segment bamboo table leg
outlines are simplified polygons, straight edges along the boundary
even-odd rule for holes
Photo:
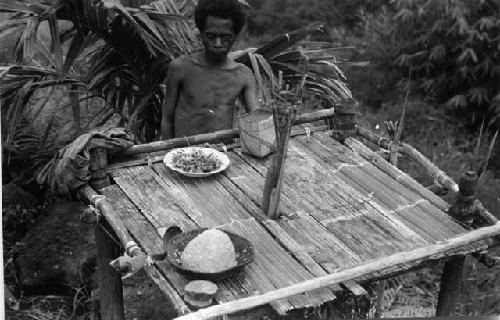
[[[454,309],[460,293],[462,278],[466,256],[455,256],[445,263],[441,279],[440,288],[436,310],[436,317],[442,317],[449,316],[454,314]]]
[[[97,261],[99,285],[99,297],[101,317],[102,320],[124,320],[123,293],[122,284],[120,274],[116,272],[109,266],[109,262],[120,255],[120,246],[109,236],[113,234],[106,221],[102,220],[95,228],[95,234],[97,249]]]

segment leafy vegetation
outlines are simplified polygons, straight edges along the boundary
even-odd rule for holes
[[[458,179],[472,160],[477,137],[465,126],[486,115],[491,126],[500,121],[499,93],[500,5],[498,0],[438,0],[346,1],[248,0],[255,9],[250,11],[248,30],[251,42],[260,43],[262,39],[274,39],[258,49],[244,50],[238,59],[254,69],[262,92],[271,79],[275,89],[278,70],[283,72],[285,82],[295,85],[304,81],[308,92],[318,97],[324,107],[351,96],[344,70],[357,99],[379,106],[376,115],[364,114],[373,125],[377,123],[382,127],[385,120],[399,118],[398,99],[411,78],[412,86],[405,135],[407,140],[452,177]],[[10,14],[0,22],[0,41],[14,38],[12,52],[1,56],[14,59],[0,66],[0,90],[2,125],[2,152],[8,179],[26,181],[33,177],[33,171],[47,160],[56,149],[82,132],[104,124],[112,117],[117,119],[116,124],[129,127],[143,142],[158,137],[160,105],[163,99],[162,79],[172,58],[198,50],[200,44],[191,19],[193,0],[163,0],[151,2],[148,6],[129,8],[117,0],[1,0],[0,13]],[[387,315],[409,316],[418,311],[427,316],[433,312],[439,274],[432,269],[387,286]],[[464,294],[461,314],[484,314],[498,308],[498,275],[479,268]],[[51,88],[66,96],[60,106],[70,110],[72,120],[65,129],[57,127],[55,119],[48,117],[41,127],[34,125],[38,114],[44,114],[44,96],[59,99]],[[3,210],[4,224],[16,229],[23,228],[43,210],[15,207]],[[493,212],[498,212],[500,183],[489,174],[480,183],[479,198]],[[433,183],[419,167],[408,161],[401,161],[401,167],[426,186]],[[343,57],[353,61],[370,60],[370,68],[349,68]],[[340,45],[323,42],[298,42],[304,40],[332,40]],[[61,316],[46,317],[40,312],[30,318],[49,319]],[[320,29],[324,31],[319,38],[310,36]],[[129,0],[128,4],[145,3],[141,0]],[[340,51],[338,46],[354,48],[349,51]],[[5,269],[14,268],[10,259]],[[36,102],[36,110],[27,110]],[[90,111],[84,110],[90,100]],[[289,35],[275,37],[285,31]]]
[[[65,86],[68,90],[73,123],[73,129],[63,142],[69,142],[84,131],[103,124],[115,114],[119,117],[118,126],[125,126],[135,134],[139,141],[150,141],[159,137],[161,107],[164,96],[162,84],[171,59],[200,49],[200,42],[192,21],[193,1],[159,0],[138,8],[126,8],[117,0],[86,1],[82,0],[32,0],[28,2],[19,0],[8,0],[0,2],[0,12],[12,13],[11,17],[0,24],[0,38],[14,34],[16,41],[14,51],[15,63],[0,66],[0,97],[3,101],[2,108],[2,141],[11,154],[21,154],[23,150],[54,150],[62,145],[45,146],[46,139],[18,140],[20,136],[46,137],[51,129],[50,121],[44,131],[33,134],[30,127],[21,125],[24,119],[30,122],[26,110],[29,101],[37,91],[57,86]],[[307,52],[288,49],[310,34],[321,29],[321,24],[314,24],[289,33],[288,37],[280,37],[254,52],[250,51],[244,52],[238,59],[254,69],[260,88],[265,85],[265,80],[276,79],[278,70],[283,71],[285,81],[292,84],[304,83],[306,90],[332,104],[336,101],[350,98],[350,93],[345,84],[343,74],[333,61],[329,51],[315,52],[315,58],[308,59]],[[81,105],[85,100],[97,98],[105,102],[92,115],[92,120],[83,126]],[[41,39],[38,29],[47,28],[48,40]],[[37,163],[47,159],[40,156]]]
[[[326,24],[328,28],[339,27],[343,27],[351,29],[356,29],[359,25],[363,23],[364,15],[368,12],[374,12],[382,5],[383,1],[378,0],[374,1],[358,0],[353,1],[339,0],[324,1],[320,0],[303,1],[297,0],[277,0],[273,1],[257,0],[252,0],[248,2],[255,9],[251,11],[249,18],[248,28],[251,35],[264,35],[282,33],[299,28],[314,21],[320,21]]]
[[[442,0],[419,0],[413,1],[397,0],[392,1],[395,11],[389,23],[392,27],[389,36],[389,41],[395,48],[395,65],[403,70],[403,74],[410,74],[418,89],[429,100],[442,104],[465,117],[474,120],[475,116],[480,121],[485,114],[492,123],[500,118],[500,92],[498,86],[500,80],[499,55],[500,43],[500,1]]]

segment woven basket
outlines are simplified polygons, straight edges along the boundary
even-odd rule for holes
[[[276,136],[273,119],[273,113],[270,111],[259,109],[240,117],[239,124],[241,147],[241,152],[260,158],[265,157],[275,151]]]

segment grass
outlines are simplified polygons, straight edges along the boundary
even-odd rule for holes
[[[468,133],[468,130],[443,111],[424,104],[418,101],[414,101],[408,104],[404,136],[406,142],[415,147],[446,173],[456,181],[468,170],[473,157],[478,135]],[[442,267],[442,262],[433,267],[406,274],[387,281],[384,295],[383,312],[383,317],[423,317],[434,316]],[[462,286],[462,291],[456,309],[456,313],[463,316],[478,315],[500,315],[500,266],[489,269],[472,259],[468,259],[467,269]],[[487,171],[480,179],[477,192],[478,197],[488,210],[500,218],[500,182],[491,171]],[[362,125],[384,135],[384,120],[398,120],[400,109],[393,106],[386,106],[376,112],[367,108],[362,116]],[[421,167],[407,158],[402,158],[399,164],[400,168],[425,186],[434,183]],[[486,155],[489,139],[484,139],[480,151],[479,159],[483,160]],[[495,256],[500,256],[500,247],[489,253]],[[450,203],[454,200],[453,195],[448,195],[444,198]]]
[[[35,297],[24,298],[20,301],[22,306],[22,310],[14,310],[6,309],[6,319],[17,320],[76,320],[85,320],[90,319],[90,311],[82,314],[77,314],[73,303],[73,299],[67,297],[55,296],[33,296]]]
[[[477,141],[477,135],[468,133],[467,129],[460,125],[443,111],[433,108],[418,101],[411,101],[407,108],[407,119],[405,124],[404,141],[414,146],[440,168],[457,181],[468,168],[473,158],[473,151]],[[433,316],[438,293],[441,268],[442,264],[438,264],[435,268],[428,268],[391,279],[387,281],[384,294],[383,317],[410,317]],[[470,261],[460,300],[457,306],[457,313],[461,315],[483,315],[500,314],[500,266],[490,270],[474,261]],[[90,313],[77,312],[85,302],[79,296],[68,298],[46,296],[25,298],[22,302],[25,308],[21,311],[7,310],[8,319],[32,319],[45,320],[68,319],[89,319]],[[492,213],[500,217],[500,181],[489,171],[481,177],[478,189],[478,197]],[[380,134],[384,134],[384,121],[399,119],[400,108],[388,105],[376,111],[364,108],[360,120],[362,125]],[[429,185],[433,183],[423,169],[409,159],[401,158],[400,167],[424,185]],[[13,272],[13,266],[8,257],[14,253],[14,249],[7,251],[6,258],[7,264],[5,268],[8,274]],[[481,149],[480,158],[484,158],[488,144],[484,141]],[[65,103],[61,103],[54,108],[63,112]],[[449,196],[445,199],[450,202],[454,199]],[[372,306],[375,297],[371,296]],[[493,254],[500,255],[498,250]],[[58,97],[60,93],[56,93],[54,97]],[[357,309],[351,306],[352,310]]]

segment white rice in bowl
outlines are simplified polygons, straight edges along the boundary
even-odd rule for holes
[[[181,255],[181,265],[185,268],[196,272],[205,273],[213,273],[225,271],[237,265],[235,249],[230,237],[223,231],[215,229],[209,229],[202,232],[187,244]]]

